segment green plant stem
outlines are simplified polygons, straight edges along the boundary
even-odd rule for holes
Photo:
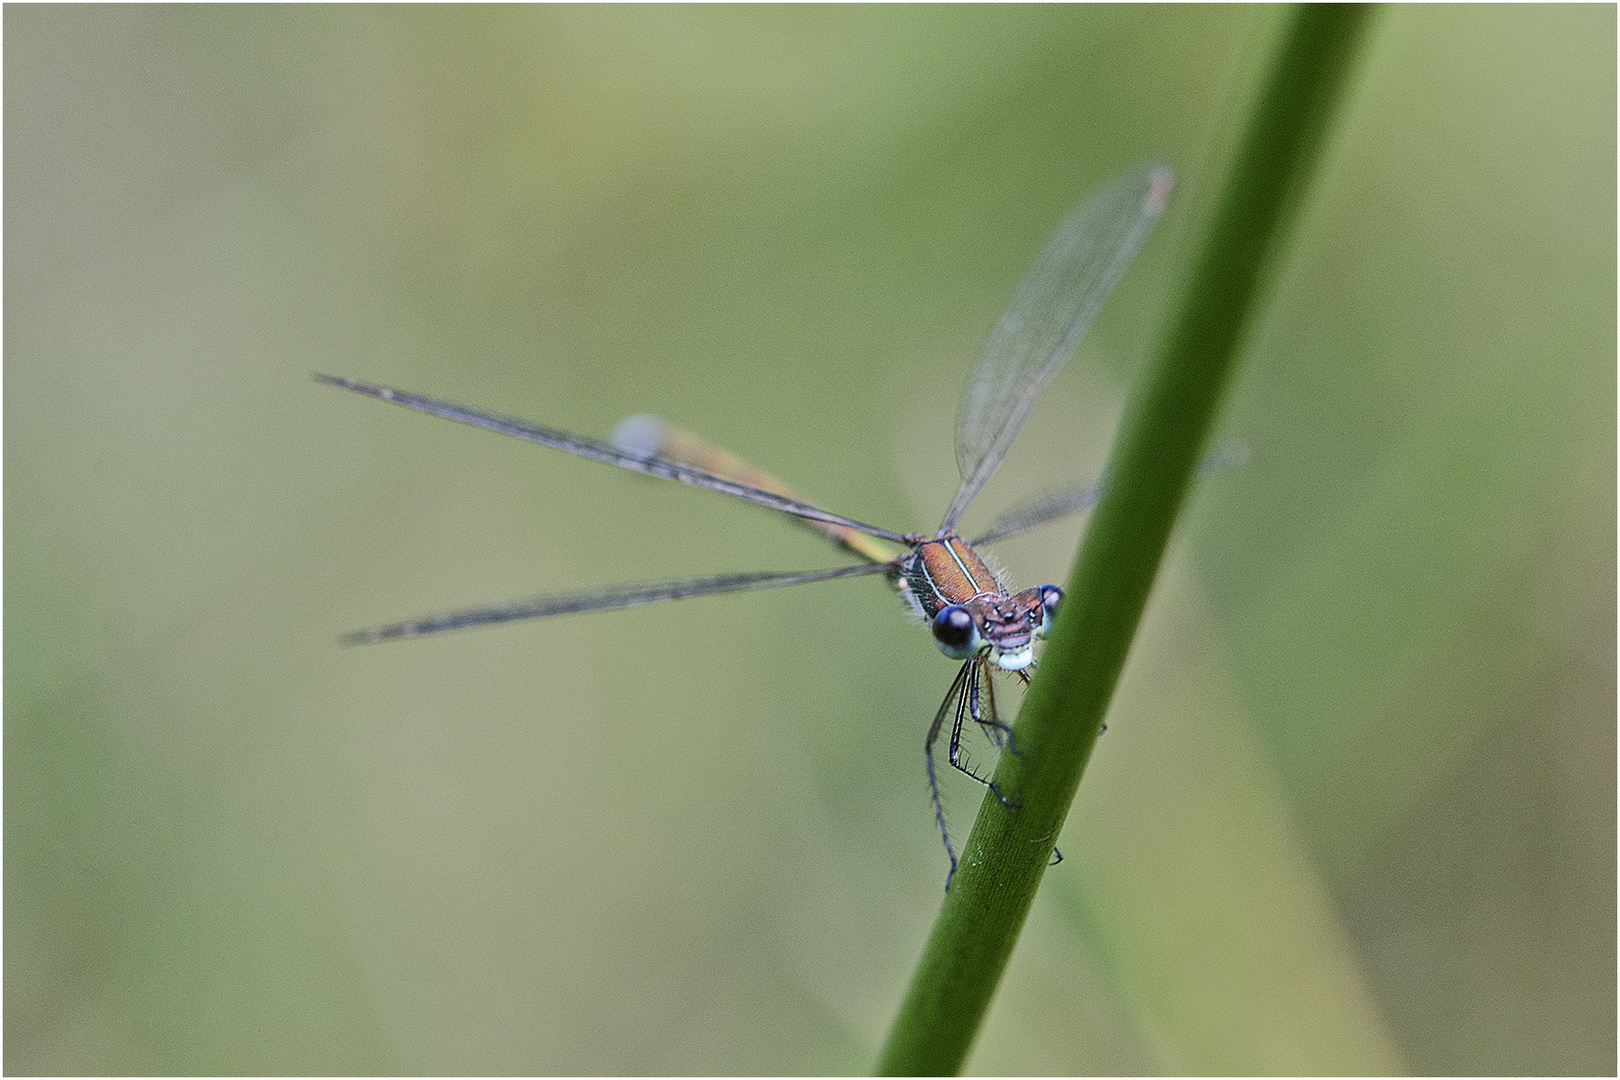
[[[1369,8],[1314,4],[1292,11],[1270,74],[1260,93],[1158,359],[1135,396],[1112,455],[1109,487],[1091,519],[1054,632],[1014,729],[1020,755],[1001,754],[995,782],[1019,804],[1013,811],[986,797],[878,1066],[887,1075],[953,1075],[961,1070],[1016,941],[1091,752],[1194,470],[1206,444],[1245,331],[1253,320],[1268,258],[1275,253],[1316,155],[1330,134],[1330,119],[1369,21]]]

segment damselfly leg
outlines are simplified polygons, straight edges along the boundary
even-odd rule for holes
[[[1001,750],[1005,749],[1017,756],[1018,752],[1014,743],[1014,735],[1012,727],[999,719],[999,714],[995,700],[994,683],[990,669],[984,668],[984,689],[988,710],[982,714],[978,707],[977,695],[973,698],[971,713],[972,717],[997,749]],[[1019,672],[1027,685],[1028,675],[1024,672]]]
[[[951,866],[946,885],[947,891],[957,866],[957,858],[945,817],[934,759],[934,749],[948,716],[952,719],[946,759],[952,767],[990,790],[1004,807],[1016,810],[1017,804],[1005,796],[995,782],[976,771],[967,760],[962,748],[962,732],[966,721],[971,718],[998,750],[1010,748],[1012,728],[1000,720],[996,710],[991,666],[980,658],[973,658],[964,662],[930,727],[925,744],[925,758],[931,798],[936,820]],[[981,679],[984,691],[981,697]]]

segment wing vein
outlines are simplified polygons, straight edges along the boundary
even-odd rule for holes
[[[1127,174],[1087,200],[1064,221],[1016,291],[969,376],[958,415],[956,446],[962,482],[940,527],[941,534],[954,527],[970,502],[996,472],[1043,392],[1085,336],[1098,311],[1140,249],[1165,206],[1173,181],[1171,171],[1163,165],[1145,165]]]
[[[812,571],[756,572],[589,588],[565,593],[548,594],[429,616],[421,619],[385,625],[343,635],[344,644],[362,644],[501,623],[618,608],[712,594],[758,590],[889,571],[889,563],[870,563]]]
[[[316,380],[418,411],[505,434],[603,463],[720,492],[788,514],[904,543],[906,535],[837,515],[805,503],[662,458],[635,456],[603,441],[544,426],[529,421],[476,410],[448,402],[349,379],[316,373]]]

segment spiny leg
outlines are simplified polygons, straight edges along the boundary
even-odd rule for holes
[[[987,680],[990,676],[984,662],[975,659],[968,662],[973,669],[968,678],[967,693],[958,702],[951,736],[949,760],[953,767],[991,790],[1002,804],[1009,809],[1016,808],[1016,804],[1005,797],[993,781],[980,776],[961,759],[961,731],[965,718],[969,716],[982,727],[986,724],[981,717],[979,698],[979,683],[981,676]],[[993,695],[990,703],[993,710]],[[999,726],[999,721],[991,721]]]
[[[946,716],[953,704],[960,700],[964,683],[976,661],[966,661],[951,686],[929,730],[925,745],[925,760],[933,808],[950,864],[946,885],[947,892],[959,864],[950,840],[941,801],[934,762],[933,750]]]
[[[986,665],[984,674],[985,692],[988,704],[988,718],[981,717],[976,708],[972,716],[998,750],[1007,749],[1016,757],[1020,755],[1014,741],[1013,730],[1010,726],[1000,720],[994,694],[993,672]]]

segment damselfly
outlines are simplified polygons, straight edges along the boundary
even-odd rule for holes
[[[1007,513],[969,543],[955,528],[965,509],[999,468],[1040,396],[1079,344],[1104,301],[1140,249],[1165,206],[1174,183],[1169,168],[1149,164],[1124,175],[1086,201],[1064,221],[1015,293],[969,377],[957,417],[956,450],[962,481],[937,531],[931,535],[892,531],[827,512],[768,475],[717,448],[650,416],[631,417],[604,441],[361,382],[318,374],[317,379],[409,408],[485,428],[620,467],[726,493],[792,516],[820,531],[866,562],[822,570],[746,573],[606,587],[535,597],[358,631],[345,639],[353,643],[374,642],[475,626],[637,605],[694,596],[779,587],[860,575],[885,575],[920,619],[929,624],[940,651],[962,664],[926,735],[925,759],[934,812],[954,875],[957,860],[941,804],[934,752],[941,731],[949,724],[948,762],[990,789],[1003,804],[1014,805],[993,783],[967,766],[961,751],[963,724],[971,719],[998,749],[1008,748],[1012,729],[998,718],[990,672],[997,667],[1029,682],[1035,641],[1048,635],[1063,593],[1051,583],[1011,593],[973,549],[1093,506],[1102,492],[1097,483],[1049,495]]]

